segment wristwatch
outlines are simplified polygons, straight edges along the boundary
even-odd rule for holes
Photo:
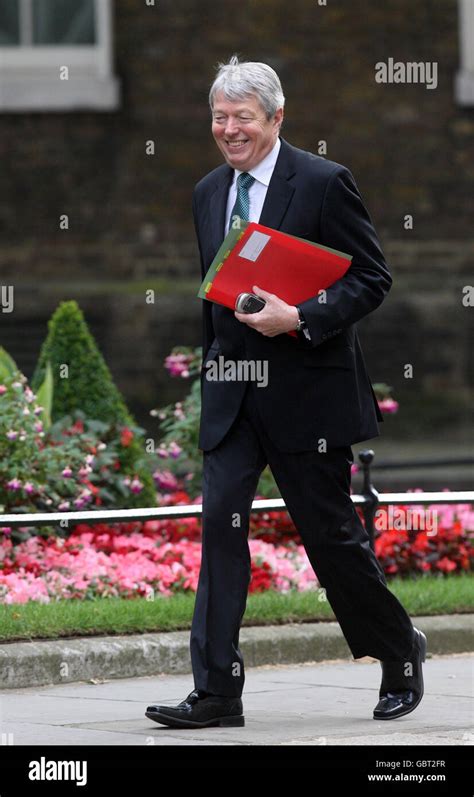
[[[307,325],[302,312],[299,306],[297,304],[296,306],[296,310],[297,308],[299,318],[297,326],[295,327],[295,331],[299,332],[303,330]]]

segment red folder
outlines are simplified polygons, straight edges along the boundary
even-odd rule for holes
[[[237,296],[243,292],[252,292],[252,286],[257,285],[267,291],[273,293],[286,302],[293,305],[316,295],[342,277],[351,265],[352,256],[338,251],[253,222],[242,222],[239,230],[231,229],[225,239],[207,273],[198,293],[201,298],[218,303],[234,310]],[[297,336],[296,331],[289,331],[290,335]]]

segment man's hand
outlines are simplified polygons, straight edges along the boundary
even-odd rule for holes
[[[296,328],[299,318],[297,308],[293,305],[289,305],[277,296],[259,288],[257,285],[252,285],[252,292],[266,301],[265,307],[260,311],[256,313],[240,313],[234,310],[234,315],[237,320],[247,324],[262,334],[271,337],[287,332]]]

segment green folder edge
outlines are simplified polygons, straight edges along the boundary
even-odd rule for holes
[[[239,228],[231,228],[225,238],[209,268],[197,294],[198,297],[210,301],[207,297],[206,287],[209,290],[216,275],[233,249],[242,237],[250,222],[242,220]],[[319,248],[337,255],[352,261],[352,256],[340,251],[300,237],[285,233],[290,237],[313,245]]]

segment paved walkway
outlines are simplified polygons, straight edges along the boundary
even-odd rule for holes
[[[425,664],[425,697],[419,708],[407,717],[391,722],[373,721],[372,711],[377,699],[381,671],[378,660],[362,660],[358,662],[337,661],[286,666],[264,666],[247,669],[243,700],[246,725],[241,728],[214,728],[199,730],[173,730],[149,721],[144,715],[146,705],[153,702],[178,703],[194,688],[190,675],[168,675],[116,680],[100,683],[75,683],[15,690],[11,689],[0,692],[0,729],[3,744],[26,745],[233,745],[397,745],[435,744],[446,745],[470,745],[474,744],[472,674],[474,656],[466,654],[430,657]]]

